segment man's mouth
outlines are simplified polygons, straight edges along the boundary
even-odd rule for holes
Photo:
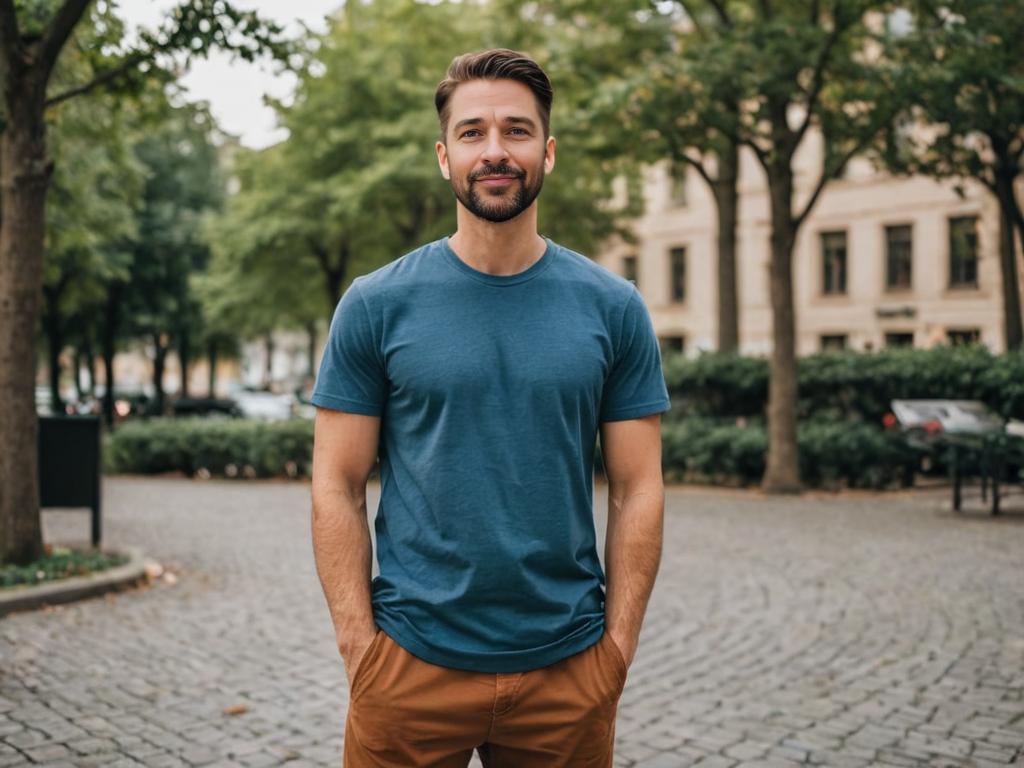
[[[518,178],[514,176],[484,176],[478,178],[476,181],[486,186],[500,186],[510,184]]]

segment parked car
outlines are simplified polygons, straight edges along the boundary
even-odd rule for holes
[[[232,392],[231,397],[237,404],[242,416],[248,418],[270,420],[286,420],[297,416],[298,404],[294,395],[289,393],[278,394],[266,391],[242,389]]]

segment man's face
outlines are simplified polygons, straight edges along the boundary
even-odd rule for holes
[[[449,117],[445,142],[437,142],[436,149],[442,175],[449,180],[458,201],[476,217],[497,223],[513,219],[529,207],[539,194],[546,174],[554,168],[554,137],[545,138],[534,95],[527,86],[512,80],[474,80],[458,86],[449,99]]]

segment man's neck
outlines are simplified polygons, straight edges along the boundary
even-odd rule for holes
[[[537,216],[535,203],[514,219],[500,223],[494,223],[478,218],[459,205],[457,215],[457,231],[449,239],[449,246],[462,261],[478,271],[494,275],[513,275],[524,271],[543,256],[547,246],[545,240],[538,235],[536,225]]]

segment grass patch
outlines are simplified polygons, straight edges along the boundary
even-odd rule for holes
[[[42,558],[23,566],[0,564],[0,589],[37,584],[78,576],[86,575],[126,564],[130,559],[127,555],[106,553],[92,550],[73,550],[69,548],[53,547],[47,549],[47,554]]]

